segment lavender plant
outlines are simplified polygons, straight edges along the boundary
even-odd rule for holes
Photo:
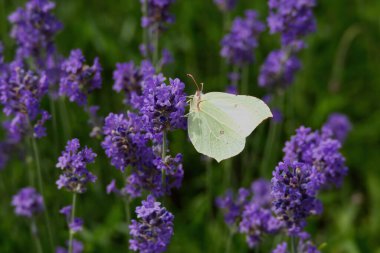
[[[82,229],[83,220],[75,216],[77,194],[83,194],[87,189],[87,184],[96,181],[97,177],[87,170],[86,166],[89,164],[94,162],[96,155],[91,148],[84,147],[81,151],[80,148],[80,144],[78,139],[73,139],[68,141],[65,149],[59,158],[56,167],[62,170],[62,173],[56,183],[59,189],[64,188],[73,193],[73,200],[71,206],[67,206],[61,209],[60,212],[65,215],[69,226],[69,231],[68,252],[73,253],[75,247],[73,242],[74,234]],[[79,250],[75,251],[79,253]]]
[[[149,195],[146,201],[142,201],[142,205],[136,208],[136,212],[138,220],[132,220],[129,227],[131,236],[130,243],[130,249],[134,251],[138,251],[142,253],[164,252],[173,234],[173,224],[174,216],[163,207],[161,207],[161,203],[155,201],[155,198],[151,195]]]

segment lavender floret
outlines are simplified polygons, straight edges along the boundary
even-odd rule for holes
[[[30,218],[42,212],[43,212],[44,208],[43,197],[32,187],[25,187],[20,190],[17,194],[13,196],[12,201],[12,206],[14,206],[16,215]]]
[[[80,144],[78,139],[73,139],[69,141],[68,140],[65,150],[58,159],[58,164],[57,162],[56,167],[61,169],[62,173],[59,178],[56,182],[58,189],[64,188],[75,193],[82,193],[86,191],[87,184],[91,182],[95,182],[97,178],[92,173],[88,171],[86,167],[88,163],[93,163],[96,155],[91,148],[84,147],[81,151],[80,149]]]
[[[62,96],[67,96],[71,102],[75,102],[81,106],[85,105],[87,102],[87,96],[95,90],[101,88],[102,79],[101,74],[102,68],[97,57],[95,59],[92,66],[87,65],[85,62],[86,61],[80,49],[76,49],[71,51],[70,55],[62,64],[61,68],[63,72],[60,80],[59,95]]]
[[[174,216],[163,207],[161,207],[161,203],[157,202],[152,195],[149,195],[145,201],[142,201],[142,205],[136,208],[137,220],[132,220],[130,227],[129,225],[131,238],[129,242],[130,244],[130,249],[134,251],[138,251],[142,253],[155,253],[164,252],[173,234],[173,224]]]
[[[259,45],[257,40],[260,33],[265,30],[265,25],[260,21],[258,20],[258,16],[256,12],[252,10],[246,10],[244,19],[239,17],[234,20],[232,26],[230,33],[225,36],[221,42],[222,48],[220,53],[227,61],[230,64],[241,66],[248,64],[253,62],[254,58],[254,54],[253,50]]]

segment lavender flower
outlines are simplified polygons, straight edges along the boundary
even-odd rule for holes
[[[314,173],[317,173],[311,167],[301,163],[284,161],[286,162],[280,162],[273,173],[272,184],[272,194],[274,210],[278,218],[283,221],[288,229],[289,235],[295,236],[302,232],[302,230],[306,224],[305,220],[308,216],[322,213],[322,205],[320,201],[315,198],[318,188],[318,184],[315,180]]]
[[[309,240],[307,241],[301,239],[298,244],[297,248],[297,252],[304,253],[320,253],[320,252],[314,244],[310,241]]]
[[[92,129],[90,133],[90,137],[96,138],[100,138],[102,134],[102,124],[105,118],[98,116],[98,110],[101,108],[98,106],[89,106],[91,107],[86,107],[86,111],[89,115],[89,118],[88,123],[92,128]]]
[[[149,28],[153,31],[161,31],[165,29],[166,25],[174,22],[174,17],[169,12],[169,8],[174,2],[174,0],[140,0],[142,5],[145,10],[144,16],[142,17],[141,24],[143,28]]]
[[[25,8],[19,8],[9,16],[9,20],[13,26],[10,36],[16,40],[18,47],[17,54],[19,58],[33,57],[38,66],[45,65],[47,58],[53,54],[55,50],[53,40],[57,32],[62,29],[62,25],[54,16],[51,12],[55,7],[55,3],[44,0],[29,0],[26,4]]]
[[[154,196],[149,195],[146,201],[142,201],[142,205],[136,208],[136,212],[138,220],[132,220],[129,227],[131,236],[130,243],[130,249],[134,251],[139,251],[142,253],[164,252],[173,234],[173,224],[174,216],[163,207],[161,207],[161,203],[155,201]]]
[[[321,178],[321,182],[320,183],[323,187],[327,187],[332,185],[339,186],[342,184],[343,180],[347,173],[348,169],[345,165],[345,159],[340,152],[341,145],[339,141],[331,139],[321,140],[317,147],[313,151],[313,156],[312,154],[313,162],[313,167],[315,167],[319,173]]]
[[[242,66],[253,62],[254,58],[253,50],[258,46],[257,38],[261,32],[265,30],[265,25],[261,21],[257,20],[258,16],[256,12],[252,10],[246,10],[244,19],[239,17],[234,20],[232,26],[230,33],[225,36],[221,42],[222,48],[220,53],[222,57],[226,58],[227,62],[235,65]]]
[[[72,244],[72,253],[82,253],[84,249],[83,243],[77,240],[73,239]],[[55,253],[68,253],[68,250],[63,247],[57,247]],[[67,246],[69,243],[70,242],[67,242]]]
[[[316,28],[315,19],[313,15],[312,9],[316,4],[316,0],[269,0],[270,14],[268,18],[268,23],[271,33],[281,33],[282,37],[282,44],[285,46],[289,45],[300,39],[302,37],[310,33],[314,32]]]
[[[283,225],[282,222],[273,216],[271,210],[264,208],[257,204],[252,202],[246,205],[242,214],[242,219],[239,225],[239,232],[246,234],[246,240],[250,248],[256,247],[261,240],[264,233],[271,234],[277,233]]]
[[[334,113],[329,116],[329,117],[327,121],[324,125],[322,129],[322,131],[331,131],[333,137],[342,143],[344,142],[346,138],[348,133],[352,130],[352,125],[346,115],[338,113]]]
[[[43,198],[33,187],[25,187],[27,188],[22,188],[17,194],[13,196],[12,202],[12,206],[14,206],[16,215],[22,216],[30,218],[33,216],[37,215],[39,213],[43,212],[44,209]]]
[[[59,189],[65,187],[66,189],[75,193],[82,193],[86,191],[86,187],[87,183],[91,182],[95,182],[97,178],[92,173],[88,171],[86,167],[88,163],[93,163],[96,155],[90,148],[85,147],[80,151],[80,144],[78,139],[73,139],[68,141],[65,149],[62,153],[58,160],[56,167],[61,169],[62,173],[59,178],[56,182]]]
[[[178,154],[175,158],[167,157],[163,160],[161,158],[161,152],[156,152],[157,146],[152,146],[152,142],[157,143],[156,136],[145,130],[146,126],[144,124],[143,118],[133,113],[129,113],[126,118],[123,114],[117,115],[111,113],[105,120],[103,131],[105,136],[102,146],[105,151],[107,156],[111,159],[111,164],[122,171],[128,166],[132,166],[131,174],[127,179],[126,186],[119,193],[123,195],[127,194],[132,197],[140,196],[142,189],[151,191],[156,196],[162,196],[163,194],[170,193],[171,188],[178,188],[182,181],[183,176],[182,161],[182,156]],[[166,184],[164,189],[162,183],[162,171],[166,171]],[[161,142],[162,137],[159,135]]]
[[[60,213],[66,216],[66,220],[70,229],[70,231],[75,232],[73,233],[81,231],[83,228],[83,221],[81,218],[77,217],[72,218],[72,206],[71,205],[67,206],[66,206],[60,209]]]
[[[161,75],[157,75],[145,81],[145,86],[143,92],[143,103],[141,108],[141,112],[147,119],[149,127],[149,131],[153,133],[160,133],[164,131],[179,129],[185,129],[186,127],[185,109],[187,105],[186,100],[186,95],[184,91],[185,84],[178,79],[169,79],[169,85],[164,84],[165,78]]]
[[[37,138],[45,136],[45,130],[44,123],[51,117],[48,113],[40,108],[40,102],[47,91],[48,84],[47,79],[45,74],[38,75],[31,71],[25,71],[20,64],[15,62],[9,65],[9,72],[0,77],[0,102],[3,106],[3,112],[8,116],[12,116],[11,120],[5,122],[4,126],[8,134],[8,138],[14,142],[19,142],[24,135],[34,132],[30,134]],[[33,121],[37,120],[40,116],[41,117],[35,125],[33,125]]]
[[[224,218],[226,223],[231,226],[239,223],[242,217],[242,213],[245,207],[249,202],[250,191],[244,188],[240,188],[236,197],[235,199],[233,194],[234,193],[230,190],[227,191],[225,195],[216,199],[216,205],[221,209],[223,209],[224,213]]]
[[[292,55],[287,51],[282,49],[280,50],[276,50],[270,53],[261,67],[258,81],[260,86],[272,89],[279,87],[285,88],[293,83],[295,73],[300,69],[301,65],[300,61],[298,60],[296,56]]]
[[[317,172],[316,179],[319,183],[319,188],[325,188],[333,185],[340,186],[348,170],[345,164],[345,160],[340,151],[341,145],[339,141],[330,138],[330,136],[323,133],[322,134],[317,131],[313,131],[309,128],[301,127],[296,130],[296,135],[291,137],[290,141],[286,142],[285,146],[283,150],[285,154],[283,159],[293,161],[298,161],[306,164],[311,167]]]
[[[80,49],[76,49],[71,51],[69,58],[65,60],[62,64],[62,69],[63,73],[60,81],[59,94],[61,96],[67,96],[71,102],[75,102],[79,105],[84,105],[87,101],[87,96],[95,90],[101,88],[102,79],[101,74],[102,68],[99,62],[98,58],[95,58],[93,65],[91,66],[85,64],[85,59]]]
[[[278,244],[274,250],[273,249],[272,253],[289,253],[289,251],[287,249],[287,243],[285,242],[281,242],[283,243]]]
[[[153,66],[150,62],[146,60],[141,63],[141,67],[138,67],[131,61],[127,63],[120,63],[116,64],[116,69],[113,73],[114,84],[113,87],[114,90],[119,93],[119,92],[124,91],[126,96],[125,103],[129,103],[130,100],[137,101],[142,94],[143,84],[145,79],[150,77],[155,74],[155,70]]]
[[[237,0],[214,0],[214,2],[222,12],[229,12],[233,10],[236,6],[237,2]]]

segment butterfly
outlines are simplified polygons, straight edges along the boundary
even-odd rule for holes
[[[238,95],[220,92],[210,92],[203,95],[203,83],[201,90],[192,75],[188,74],[193,80],[197,87],[195,95],[191,96],[189,101],[190,109],[188,115],[188,132],[190,140],[195,148],[198,152],[215,159],[218,162],[234,156],[242,152],[245,146],[246,139],[258,125],[266,119],[273,116],[268,106],[261,100],[252,96]]]

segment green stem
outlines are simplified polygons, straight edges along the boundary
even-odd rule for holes
[[[56,153],[57,155],[59,151],[58,149],[59,145],[58,140],[58,129],[57,116],[55,102],[53,98],[51,96],[50,98],[50,108],[52,116],[53,128],[54,144]]]
[[[293,236],[291,238],[291,253],[297,253],[296,244],[296,238],[297,237]]]
[[[159,28],[157,24],[157,27],[155,31],[153,33],[153,38],[154,48],[153,57],[152,61],[155,67],[157,72],[160,72],[160,67],[158,63],[159,63],[159,44]]]
[[[67,109],[64,98],[62,98],[61,100],[60,98],[59,104],[60,114],[61,114],[64,131],[65,138],[68,139],[71,137],[71,133],[70,122]]]
[[[127,252],[129,252],[129,226],[131,217],[130,210],[130,200],[128,196],[127,195],[124,199],[124,204],[126,216],[126,222],[128,229],[126,240],[127,244]]]
[[[267,168],[270,162],[272,152],[274,151],[272,150],[275,140],[276,135],[276,131],[278,123],[275,123],[272,119],[270,122],[270,127],[266,142],[264,152],[263,158],[260,170],[260,176],[262,176],[262,177],[266,175],[265,173]]]
[[[75,216],[76,202],[77,194],[75,193],[73,193],[72,206],[71,215],[71,219],[70,224],[74,222]],[[72,253],[73,253],[73,240],[75,232],[70,229],[69,234],[69,251],[67,252]]]
[[[42,177],[41,167],[40,162],[38,145],[37,144],[34,137],[31,137],[32,141],[32,145],[35,159],[36,162],[37,176],[38,187],[41,194],[45,197],[44,192],[43,182]]]
[[[208,200],[209,206],[210,216],[212,216],[213,198],[212,186],[213,184],[212,180],[213,178],[212,173],[211,160],[210,158],[206,158],[206,172],[207,176],[206,181],[206,185],[208,196]]]
[[[31,222],[31,234],[36,246],[36,252],[41,253],[43,252],[40,239],[38,233],[37,227],[34,218]]]
[[[162,148],[161,153],[162,151],[161,157],[163,161],[164,162],[166,155],[166,148],[167,150],[166,143],[166,136],[167,134],[165,130],[163,130],[162,143]],[[162,186],[165,187],[166,185],[166,174],[164,170],[162,172]]]
[[[234,233],[234,229],[232,228],[230,228],[230,231],[228,237],[226,241],[226,244],[225,253],[229,253],[231,252],[232,244],[232,240]]]
[[[35,158],[37,170],[37,175],[38,187],[40,192],[43,197],[44,206],[47,207],[46,202],[46,196],[44,190],[40,161],[40,158],[38,146],[34,137],[31,137],[32,141],[32,144]],[[49,215],[49,212],[47,208],[45,208],[44,215],[45,220],[47,229],[48,230],[48,234],[50,245],[54,251],[54,242]]]
[[[241,93],[244,95],[248,95],[249,91],[248,83],[249,81],[249,66],[247,65],[242,68],[241,87]]]

